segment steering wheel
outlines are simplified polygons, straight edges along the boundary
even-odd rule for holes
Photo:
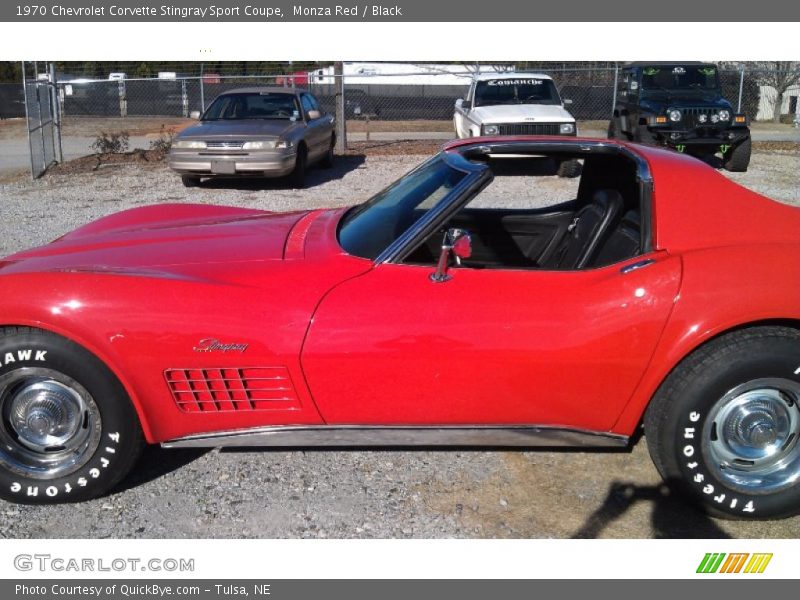
[[[282,117],[289,117],[292,115],[286,110],[280,109],[275,112],[276,117],[277,116]]]

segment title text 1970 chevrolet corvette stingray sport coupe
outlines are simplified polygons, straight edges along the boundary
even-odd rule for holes
[[[38,503],[84,500],[109,491],[131,468],[144,441],[170,447],[367,445],[626,446],[642,424],[653,459],[662,475],[713,514],[750,518],[784,517],[800,508],[800,211],[742,188],[694,158],[624,142],[558,138],[506,137],[457,141],[367,202],[354,208],[283,213],[200,205],[159,205],[123,212],[86,225],[45,246],[0,261],[0,495],[12,501]],[[485,208],[479,200],[493,189],[493,177],[518,159],[534,168],[566,159],[583,160],[581,176],[572,195],[552,207]]]

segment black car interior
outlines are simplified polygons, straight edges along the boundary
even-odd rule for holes
[[[614,154],[585,156],[576,198],[545,208],[529,209],[471,208],[469,203],[452,217],[445,226],[431,236],[408,256],[404,262],[415,264],[434,264],[439,255],[444,231],[449,228],[466,229],[472,236],[472,256],[462,261],[463,266],[473,268],[494,268],[571,270],[601,267],[637,256],[642,250],[642,238],[639,191],[635,164],[625,156]]]

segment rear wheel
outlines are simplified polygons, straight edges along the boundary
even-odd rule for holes
[[[730,150],[723,156],[723,167],[727,170],[733,172],[746,172],[751,158],[751,138],[748,137]]]
[[[800,512],[800,331],[780,327],[758,327],[724,335],[698,350],[677,367],[658,391],[645,415],[645,433],[652,458],[664,478],[684,491],[709,513],[730,518],[779,518]]]
[[[110,371],[94,356],[70,341],[39,330],[24,328],[0,328],[0,355],[5,358],[0,374],[0,497],[13,502],[33,504],[45,504],[86,500],[102,495],[112,488],[127,474],[141,451],[143,439],[137,416],[123,388]]]
[[[572,159],[561,161],[558,166],[557,173],[558,177],[570,178],[574,178],[579,176],[581,172],[581,165],[578,160]]]

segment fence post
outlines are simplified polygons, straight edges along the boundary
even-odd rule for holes
[[[737,109],[737,113],[741,113],[743,97],[744,75],[745,71],[743,65],[740,69],[740,76],[739,89]]]
[[[617,63],[615,63],[614,78],[612,93],[612,106],[611,117],[613,118],[614,113],[616,106],[616,96],[618,84],[618,80],[619,68]]]
[[[55,63],[50,63],[50,84],[51,116],[53,120],[53,136],[57,162],[62,164],[63,160],[63,156],[61,134],[61,123],[60,106],[56,76],[56,72]]]
[[[336,103],[335,117],[336,123],[336,147],[337,151],[342,152],[347,149],[346,126],[345,92],[343,66],[343,62],[337,61],[334,66],[334,83],[337,87],[337,91],[335,95]]]
[[[35,167],[33,154],[31,144],[31,138],[30,119],[27,88],[26,71],[25,61],[21,61],[22,71],[22,81],[25,104],[26,127],[28,142],[28,146],[31,165],[31,180],[35,179]]]
[[[127,110],[126,89],[124,80],[119,80],[118,85],[117,83],[118,89],[119,107],[120,117],[125,118],[127,117]]]
[[[204,85],[204,65],[202,62],[200,65],[200,83],[199,81],[200,89],[200,98],[201,116],[205,112],[205,108]]]

